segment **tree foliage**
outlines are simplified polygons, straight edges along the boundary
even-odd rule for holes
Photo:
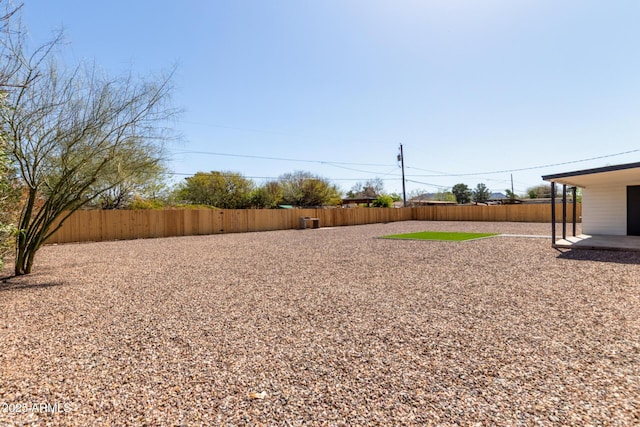
[[[418,205],[427,201],[441,201],[456,202],[456,196],[450,191],[446,191],[440,190],[434,193],[430,193],[424,189],[415,189],[409,193],[409,199],[414,205]]]
[[[439,191],[433,195],[433,200],[437,201],[441,201],[456,202],[457,200],[455,195],[450,191]]]
[[[155,200],[165,186],[164,182],[165,166],[159,161],[149,161],[148,167],[132,170],[126,168],[132,164],[123,159],[133,157],[153,159],[160,159],[163,155],[157,147],[142,145],[135,145],[128,148],[123,148],[117,155],[120,159],[116,162],[111,163],[91,187],[90,193],[94,192],[100,194],[90,202],[92,206],[102,209],[121,209],[130,207],[135,199],[148,199]],[[107,191],[101,191],[104,187]]]
[[[263,185],[254,189],[251,195],[251,206],[255,208],[276,208],[283,203],[283,192],[280,183],[276,181],[269,181]]]
[[[20,65],[9,81],[12,90],[7,91],[6,108],[2,109],[2,132],[17,168],[18,175],[25,187],[25,199],[18,223],[19,232],[17,240],[15,275],[30,273],[36,252],[73,212],[123,183],[137,173],[157,167],[160,161],[157,154],[167,136],[165,122],[176,112],[166,104],[171,91],[171,75],[145,80],[134,78],[131,74],[115,77],[103,74],[95,67],[76,66],[66,67],[58,62],[53,53],[54,42],[29,53],[22,42],[23,31],[11,32],[8,46]]]
[[[458,204],[463,204],[471,202],[471,195],[472,197],[471,191],[467,185],[463,183],[460,183],[453,186],[451,191],[455,197]]]
[[[381,195],[385,194],[384,187],[384,181],[380,178],[374,178],[367,181],[363,183],[358,181],[347,193],[347,197],[352,198],[375,198]]]
[[[6,151],[6,144],[0,138],[0,272],[4,267],[4,263],[5,257],[13,251],[14,241],[14,237],[16,233],[17,208],[19,199],[19,189],[13,174],[10,159]]]
[[[489,200],[491,196],[491,192],[488,188],[484,183],[479,183],[476,187],[472,192],[472,200],[477,203],[483,203]]]
[[[516,194],[510,189],[505,189],[506,197],[511,200],[514,200],[518,198],[517,194]]]
[[[254,182],[237,173],[228,171],[213,171],[208,173],[204,172],[198,172],[194,176],[186,178],[184,182],[178,188],[178,199],[186,203],[208,205],[224,209],[242,209],[250,207]]]
[[[531,199],[540,198],[551,198],[551,184],[542,184],[537,186],[531,187],[527,189],[527,194]]]
[[[398,202],[403,200],[403,198],[401,194],[393,192],[395,193],[391,193],[388,195],[392,198],[393,202]]]
[[[305,171],[297,171],[279,176],[279,182],[282,189],[283,199],[283,203],[299,207],[316,207],[326,205],[337,205],[341,203],[341,193],[336,186],[331,184],[327,179],[317,176]]]
[[[373,208],[374,207],[379,207],[388,208],[392,207],[394,201],[393,200],[391,196],[387,195],[379,195],[372,203]]]

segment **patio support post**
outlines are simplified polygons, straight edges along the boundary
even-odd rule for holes
[[[552,246],[556,247],[555,246],[556,238],[555,222],[556,224],[555,200],[556,188],[555,182],[551,181],[551,214],[552,236]]]
[[[563,217],[562,228],[562,238],[566,240],[566,234],[567,212],[567,188],[566,184],[563,184],[562,191],[562,200],[563,208],[562,213]]]
[[[573,226],[573,235],[575,238],[576,234],[576,227],[577,217],[576,219],[577,213],[577,187],[574,186],[572,189],[572,195],[573,207],[572,205],[573,220],[572,224]]]

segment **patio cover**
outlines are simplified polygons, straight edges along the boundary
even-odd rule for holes
[[[623,183],[638,179],[638,170],[640,167],[640,162],[617,165],[581,170],[570,172],[542,176],[543,180],[574,187],[587,188],[595,183],[600,183],[604,181],[614,183]]]
[[[595,244],[587,243],[588,239],[590,242],[592,236],[576,236],[575,202],[574,207],[573,226],[573,239],[567,239],[566,230],[566,197],[567,187],[571,187],[575,201],[575,187],[586,188],[595,184],[599,184],[604,182],[612,184],[625,184],[638,180],[640,166],[640,162],[631,163],[581,170],[570,172],[542,176],[543,180],[551,182],[552,190],[552,246],[557,248],[560,247],[573,247],[596,248]],[[563,187],[562,194],[563,209],[562,214],[562,240],[556,241],[555,225],[556,221],[555,204],[556,184],[562,184]],[[629,249],[626,245],[630,239],[626,239],[624,246],[619,241],[615,246],[610,242],[599,246],[603,248],[612,249],[614,246],[620,249]],[[637,248],[638,241],[633,241],[633,246]]]

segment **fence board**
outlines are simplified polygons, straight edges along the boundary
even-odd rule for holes
[[[412,220],[435,221],[479,221],[550,222],[551,214],[551,206],[547,204],[519,205],[471,206],[431,206],[408,208],[291,209],[279,210],[218,210],[212,209],[186,210],[111,210],[107,211],[93,210],[80,210],[71,215],[63,225],[46,243],[55,243],[115,240],[145,238],[277,230],[297,228],[299,216],[319,218],[322,227],[331,227]],[[582,213],[582,205],[577,204],[577,215],[580,220]],[[569,205],[568,214],[568,221],[572,221],[572,209]],[[560,204],[556,212],[561,212]]]

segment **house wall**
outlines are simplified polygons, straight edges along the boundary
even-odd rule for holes
[[[627,189],[626,185],[608,183],[610,184],[592,185],[583,189],[582,198],[583,205],[582,216],[582,232],[589,235],[607,234],[605,235],[627,235],[626,196]]]

